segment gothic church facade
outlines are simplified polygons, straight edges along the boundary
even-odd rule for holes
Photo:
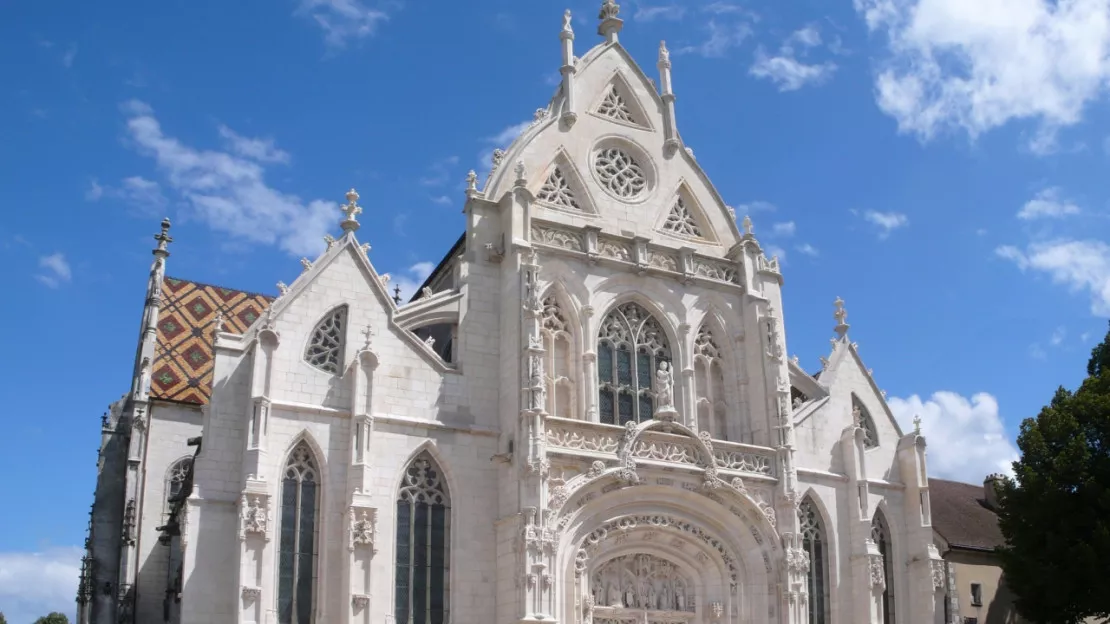
[[[495,160],[484,184],[471,172],[466,193],[466,231],[410,302],[399,303],[358,236],[358,193],[348,192],[336,238],[274,298],[167,277],[169,222],[158,235],[131,388],[104,419],[99,477],[79,598],[81,622],[194,624],[453,624],[548,622],[567,624],[915,624],[943,622],[945,567],[932,541],[924,438],[900,429],[849,337],[842,301],[835,307],[836,337],[816,376],[788,358],[779,262],[766,257],[746,217],[739,225],[677,132],[668,50],[660,45],[657,82],[648,78],[617,40],[622,24],[616,3],[606,0],[599,15],[600,43],[576,57],[569,11],[561,29],[562,82],[550,103]]]

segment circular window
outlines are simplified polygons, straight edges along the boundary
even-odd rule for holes
[[[634,199],[640,196],[648,187],[648,180],[643,167],[627,152],[618,147],[608,146],[597,151],[594,158],[594,172],[601,186],[617,197],[623,199]]]

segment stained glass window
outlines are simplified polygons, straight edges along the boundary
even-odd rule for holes
[[[329,373],[335,373],[339,372],[343,358],[343,348],[345,340],[345,332],[347,316],[347,306],[343,305],[329,312],[315,327],[306,348],[304,357],[307,362],[313,366]]]
[[[653,418],[655,403],[655,375],[661,361],[670,361],[669,346],[661,325],[640,305],[630,302],[617,307],[606,316],[599,331],[598,346],[599,411],[601,423],[622,424],[631,421],[642,422]]]
[[[809,624],[824,624],[828,621],[827,582],[827,547],[823,524],[814,503],[807,497],[799,507],[799,524],[803,547],[809,557],[810,565],[808,584],[809,603]]]
[[[397,624],[443,624],[448,621],[449,587],[450,499],[441,471],[429,454],[425,452],[416,457],[406,470],[397,503],[396,563],[395,576],[395,620]]]
[[[317,556],[319,477],[316,459],[306,443],[301,442],[293,450],[287,462],[282,483],[279,545],[278,620],[279,624],[309,624],[313,622]]]
[[[877,546],[879,551],[882,555],[885,581],[883,595],[883,624],[895,624],[895,604],[894,581],[892,571],[892,548],[889,527],[881,510],[877,510],[872,522],[871,539]]]

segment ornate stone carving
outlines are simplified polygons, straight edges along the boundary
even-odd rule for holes
[[[714,451],[714,457],[717,464],[720,468],[770,476],[775,476],[773,456],[761,455],[754,452],[727,448],[722,448],[720,444]]]
[[[617,197],[623,199],[632,199],[640,195],[647,188],[647,180],[641,167],[629,154],[616,147],[609,147],[598,151],[594,157],[594,172],[603,188]]]
[[[242,540],[251,535],[260,535],[268,541],[269,509],[269,503],[268,496],[257,494],[243,494],[241,501],[241,530],[240,535]]]
[[[669,232],[682,236],[701,238],[702,234],[700,229],[692,214],[687,206],[683,197],[680,194],[676,199],[662,227],[663,230]]]
[[[255,602],[261,598],[262,590],[258,587],[243,586],[241,590],[241,595],[243,600],[250,603]]]
[[[597,109],[597,113],[601,115],[615,120],[633,124],[637,123],[635,120],[631,111],[617,90],[615,85],[610,85],[603,100]]]
[[[710,615],[713,620],[718,620],[722,617],[724,612],[724,608],[722,602],[718,601],[712,601],[709,606]]]
[[[376,523],[376,510],[372,509],[351,507],[349,510],[350,536],[348,548],[352,551],[361,546],[367,546],[375,551]]]
[[[357,594],[353,594],[352,597],[352,606],[357,610],[363,610],[369,607],[370,599],[369,595]]]
[[[869,558],[869,566],[870,586],[879,590],[883,590],[886,586],[884,564],[884,559],[882,554],[872,554],[868,556]]]
[[[787,568],[791,571],[799,574],[803,574],[808,572],[810,568],[810,558],[808,553],[802,547],[787,547],[785,552]]]
[[[652,250],[647,251],[647,264],[653,267],[669,271],[678,272],[678,262],[672,255]]]
[[[583,246],[580,237],[575,233],[566,230],[535,224],[531,228],[531,237],[533,242],[546,245],[568,249],[575,251],[583,251]]]
[[[945,561],[940,559],[930,559],[930,567],[932,584],[934,591],[941,591],[945,589],[946,583],[946,568]]]
[[[669,362],[664,360],[660,362],[655,375],[656,379],[656,400],[657,398],[656,413],[658,414],[662,412],[674,412],[673,375]]]
[[[626,243],[620,240],[603,237],[599,237],[598,244],[598,253],[603,257],[629,262],[632,260],[632,254],[631,247]]]
[[[547,428],[547,442],[549,446],[570,449],[607,453],[615,453],[618,449],[619,441],[615,433],[571,426],[560,423],[556,424],[549,420]]]
[[[581,207],[565,175],[559,167],[555,167],[536,195],[537,200],[562,208],[580,211]]]
[[[608,561],[591,575],[590,584],[591,594],[596,604],[618,609],[635,609],[643,611],[668,611],[693,612],[695,605],[692,583],[674,563],[650,554],[637,554],[615,558]]]
[[[739,273],[735,266],[723,262],[695,257],[693,270],[694,274],[709,279],[724,282],[739,284],[740,282]]]

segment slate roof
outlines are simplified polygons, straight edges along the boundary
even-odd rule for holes
[[[151,398],[201,405],[207,404],[211,396],[212,375],[214,366],[213,337],[214,324],[218,314],[222,314],[225,332],[242,333],[268,308],[274,297],[214,286],[167,276],[163,282],[163,300],[158,321],[154,361],[152,365]]]
[[[951,547],[975,550],[992,550],[996,547],[1004,545],[1005,540],[999,528],[997,515],[985,503],[983,486],[938,479],[929,479],[932,526]]]

